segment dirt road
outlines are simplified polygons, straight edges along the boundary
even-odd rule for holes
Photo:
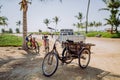
[[[41,64],[45,53],[43,51],[43,46],[41,46],[41,50],[39,55],[36,54],[32,52],[28,52],[21,50],[20,51],[18,47],[0,47],[0,80],[120,80],[120,39],[114,39],[96,38],[87,38],[86,42],[93,43],[97,46],[92,47],[92,51],[91,60],[89,65],[86,69],[82,70],[78,65],[78,61],[76,60],[70,64],[66,65],[63,65],[59,64],[59,67],[57,71],[54,75],[50,77],[46,77],[42,75],[42,73]],[[51,41],[50,45],[54,44]]]

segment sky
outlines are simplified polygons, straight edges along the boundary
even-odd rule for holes
[[[88,0],[63,0],[62,3],[57,0],[47,0],[43,2],[42,2],[39,0],[32,0],[32,4],[30,5],[29,5],[28,9],[27,16],[28,32],[38,32],[39,28],[40,29],[43,31],[49,31],[46,26],[43,22],[46,18],[51,20],[52,21],[55,16],[56,16],[61,20],[58,22],[57,29],[59,30],[63,28],[66,29],[68,28],[76,30],[78,29],[74,26],[73,27],[73,23],[75,23],[79,22],[75,16],[78,15],[79,12],[82,12],[84,19],[83,17],[83,21],[84,23],[86,19],[85,17],[87,9],[87,6]],[[12,28],[15,33],[15,28],[19,28],[20,27],[16,26],[16,22],[20,20],[22,21],[22,11],[20,11],[20,5],[18,3],[22,0],[0,0],[0,5],[4,5],[3,6],[1,9],[0,17],[1,16],[6,16],[8,19],[8,26],[5,28]],[[103,23],[104,25],[105,21],[104,18],[108,18],[109,16],[109,12],[105,11],[100,11],[98,10],[105,7],[105,6],[104,2],[101,0],[91,0],[88,19],[89,22],[94,21],[99,22],[99,21]],[[55,28],[55,23],[52,22],[47,26],[54,28]],[[1,26],[0,25],[0,29],[5,27]],[[20,29],[22,32],[22,25]]]

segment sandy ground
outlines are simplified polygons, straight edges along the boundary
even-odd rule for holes
[[[97,38],[87,38],[86,41],[88,43],[93,43],[97,46],[93,46],[91,50],[92,51],[91,58],[89,66],[85,69],[84,70],[79,67],[78,65],[78,61],[76,60],[71,63],[72,64],[62,65],[60,64],[61,62],[59,61],[59,67],[54,75],[50,77],[45,77],[42,73],[41,64],[45,54],[45,52],[43,52],[43,46],[40,47],[40,54],[35,54],[34,52],[30,51],[27,52],[23,50],[20,50],[19,47],[0,47],[0,80],[120,80],[120,39],[115,39]],[[59,47],[58,49],[60,53],[62,49]],[[53,43],[53,39],[50,44],[52,46]],[[42,38],[38,38],[40,39]],[[40,41],[42,40],[38,40]]]

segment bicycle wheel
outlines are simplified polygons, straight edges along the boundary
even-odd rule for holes
[[[64,48],[62,54],[63,59],[66,64],[67,64],[71,63],[72,59],[73,61],[72,54],[70,54],[66,48]]]
[[[86,48],[82,49],[82,51],[80,51],[78,59],[79,65],[82,69],[86,68],[88,65],[90,61],[90,50]]]
[[[39,51],[39,45],[37,41],[35,41],[35,46],[33,48],[38,55],[39,53],[40,49]]]
[[[46,55],[43,60],[42,64],[42,68],[43,74],[44,75],[48,77],[52,76],[56,71],[58,67],[58,58],[56,54],[57,53],[50,52],[47,54]]]
[[[27,44],[26,45],[27,49],[31,49],[32,45],[30,41],[29,41],[25,43]]]
[[[45,50],[46,53],[50,52],[49,51],[49,47],[46,47]]]

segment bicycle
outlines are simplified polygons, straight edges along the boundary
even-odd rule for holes
[[[30,49],[31,50],[35,50],[36,53],[39,54],[39,50],[40,51],[38,42],[34,39],[36,38],[31,36],[34,35],[32,33],[27,36],[26,37],[26,46],[28,50]]]
[[[42,64],[42,69],[43,75],[46,75],[44,76],[49,77],[53,75],[56,71],[58,67],[59,61],[60,60],[64,65],[64,63],[68,64],[72,62],[74,60],[72,59],[77,59],[78,57],[78,62],[80,67],[83,69],[85,69],[88,65],[90,61],[90,54],[91,54],[90,50],[90,46],[91,46],[93,45],[82,43],[83,42],[79,43],[75,43],[68,40],[66,40],[68,41],[63,43],[65,47],[63,50],[62,55],[62,57],[60,57],[58,52],[56,48],[56,44],[57,40],[56,40],[53,47],[52,51],[47,53],[44,58]],[[73,47],[75,48],[70,48]]]
[[[49,51],[49,41],[48,36],[43,36],[43,38],[41,38],[45,41],[44,42],[45,53],[48,53]]]

